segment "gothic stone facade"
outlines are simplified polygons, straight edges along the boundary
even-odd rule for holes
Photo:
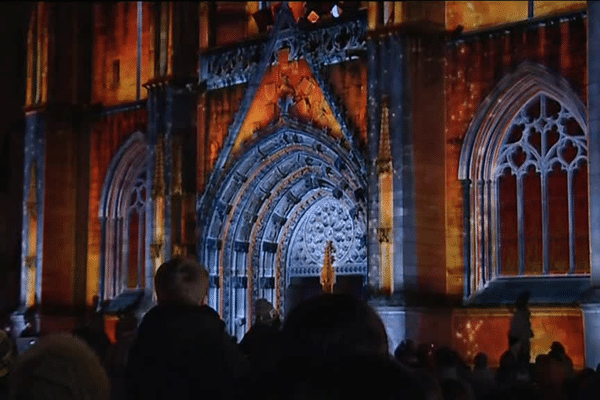
[[[141,312],[152,303],[153,272],[165,260],[176,255],[191,255],[207,266],[210,276],[209,302],[222,316],[232,334],[240,338],[251,324],[253,301],[266,297],[284,314],[296,303],[318,291],[325,246],[333,243],[337,289],[366,297],[384,319],[393,347],[405,338],[454,345],[469,359],[482,350],[495,362],[506,347],[510,305],[523,289],[533,293],[533,355],[546,351],[553,340],[563,341],[576,366],[596,365],[600,358],[592,334],[598,322],[595,292],[598,276],[598,177],[599,54],[586,44],[600,35],[598,9],[592,2],[530,2],[529,17],[526,2],[505,2],[515,13],[494,13],[495,2],[473,8],[464,2],[341,2],[334,9],[303,2],[31,4],[29,11],[23,176],[23,216],[19,291],[14,318],[18,326],[23,311],[34,306],[40,312],[42,330],[66,328],[87,307],[113,307],[137,298]]]

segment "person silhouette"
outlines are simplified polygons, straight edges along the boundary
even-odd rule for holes
[[[157,270],[154,281],[158,304],[145,314],[130,349],[125,370],[125,390],[127,399],[194,399],[200,397],[215,399],[229,398],[239,379],[246,373],[246,363],[241,353],[226,331],[225,324],[215,310],[206,305],[209,281],[208,270],[191,259],[175,258],[162,264]]]
[[[509,342],[511,345],[516,342],[520,342],[520,350],[517,357],[520,362],[527,364],[530,362],[530,341],[533,336],[533,333],[530,320],[531,314],[528,306],[530,297],[530,291],[523,291],[518,297],[515,303],[515,311],[512,316],[510,324],[509,338]]]

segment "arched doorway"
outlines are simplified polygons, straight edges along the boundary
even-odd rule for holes
[[[200,261],[208,267],[210,276],[209,304],[220,312],[231,333],[241,338],[249,326],[253,301],[259,298],[267,298],[283,313],[306,296],[317,292],[325,242],[332,240],[336,252],[334,264],[338,278],[338,289],[360,294],[367,281],[365,171],[363,165],[344,144],[329,137],[326,132],[296,123],[281,123],[260,135],[261,139],[241,155],[233,157],[215,186],[207,188],[200,210],[200,224],[204,227],[199,246]]]
[[[351,214],[355,212],[352,200],[345,196],[335,197],[331,195],[321,193],[322,197],[315,199],[296,224],[285,246],[286,261],[285,263],[286,279],[285,283],[284,308],[287,312],[301,301],[306,300],[322,292],[319,277],[324,259],[324,250],[327,242],[331,241],[335,252],[336,280],[334,292],[343,292],[362,297],[363,288],[366,283],[366,247],[363,240],[365,232],[364,225]]]

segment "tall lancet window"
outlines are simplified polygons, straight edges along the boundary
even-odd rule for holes
[[[149,195],[148,190],[148,147],[141,133],[135,133],[123,146],[114,158],[109,170],[103,189],[100,218],[102,225],[102,250],[101,259],[100,294],[102,300],[114,298],[127,289],[143,289],[145,285],[145,273],[150,248],[146,233],[148,220],[147,216]]]
[[[537,64],[524,63],[511,75],[506,76],[488,97],[474,118],[464,140],[458,177],[463,182],[465,218],[465,293],[467,297],[480,291],[498,278],[541,277],[568,278],[571,283],[574,275],[589,274],[588,209],[588,138],[585,107],[567,81]]]
[[[493,175],[498,206],[498,221],[497,256],[501,275],[525,275],[582,273],[589,272],[587,222],[588,203],[587,198],[587,139],[584,131],[570,111],[558,101],[544,94],[539,94],[528,102],[514,117],[505,140],[498,151],[497,162]]]
[[[129,288],[143,288],[144,254],[145,223],[147,190],[147,179],[145,167],[138,176],[128,195],[129,199],[127,209],[124,218],[125,240],[124,247],[127,254],[125,256],[126,263],[124,265],[125,268],[124,285]]]

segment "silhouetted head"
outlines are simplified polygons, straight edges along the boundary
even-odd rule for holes
[[[289,313],[282,330],[282,356],[317,356],[334,357],[344,355],[389,355],[387,336],[383,323],[374,310],[364,302],[344,294],[323,294],[300,304]]]
[[[328,358],[317,363],[307,364],[302,362],[290,365],[289,368],[282,368],[278,371],[280,375],[275,378],[273,384],[278,386],[276,395],[266,397],[281,400],[306,400],[353,399],[361,398],[383,400],[407,399],[416,400],[442,400],[441,390],[433,377],[429,382],[413,371],[405,367],[388,357],[359,355],[355,356]],[[260,393],[251,398],[265,398]]]
[[[438,367],[457,367],[460,363],[460,358],[457,352],[450,347],[442,346],[435,350],[434,354],[435,362]]]
[[[419,364],[424,367],[434,367],[434,354],[436,350],[435,346],[431,343],[422,343],[417,346],[416,354]]]
[[[530,292],[528,291],[524,291],[518,296],[515,304],[517,308],[522,309],[527,308],[530,298]]]
[[[560,355],[565,355],[566,353],[566,351],[564,347],[560,342],[556,341],[552,343],[550,349],[550,353]]]
[[[203,303],[207,295],[208,289],[208,273],[206,269],[193,260],[181,258],[175,258],[164,263],[158,268],[154,280],[155,287],[158,303],[171,302],[195,305],[199,305]]]
[[[474,365],[475,369],[483,369],[487,368],[488,364],[488,358],[486,354],[482,352],[479,352],[474,358]]]
[[[106,374],[98,358],[91,349],[82,341],[70,335],[59,334],[43,337],[19,357],[11,375],[10,387],[11,399],[27,399],[86,400],[108,400],[110,396],[110,385]]]
[[[455,379],[444,379],[440,384],[442,391],[444,400],[467,400],[476,399],[472,390],[469,384],[461,380]]]
[[[256,300],[254,304],[254,312],[255,322],[270,325],[276,323],[279,319],[279,315],[277,311],[274,307],[268,300],[262,298]]]
[[[15,358],[16,354],[16,350],[13,342],[9,334],[5,330],[0,329],[0,385],[9,373]]]

